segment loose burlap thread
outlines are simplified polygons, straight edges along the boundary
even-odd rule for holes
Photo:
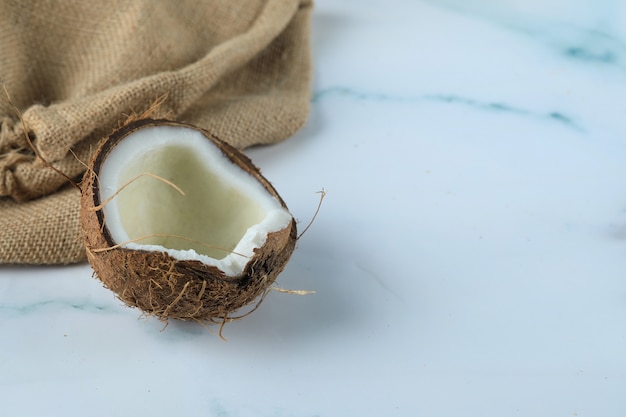
[[[237,148],[273,143],[289,137],[302,126],[308,114],[311,71],[309,44],[311,2],[307,0],[211,0],[200,3],[188,0],[151,0],[84,2],[80,0],[65,0],[57,2],[25,2],[11,0],[0,2],[0,79],[11,98],[0,92],[0,263],[63,264],[82,261],[85,256],[80,235],[79,214],[79,191],[67,185],[67,179],[50,168],[50,164],[71,178],[79,179],[98,141],[113,131],[127,115],[142,112],[159,99],[161,114],[207,129]]]

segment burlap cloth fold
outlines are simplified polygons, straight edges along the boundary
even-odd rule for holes
[[[0,263],[56,264],[77,262],[84,259],[79,226],[79,192],[37,156],[28,142],[28,136],[43,159],[72,178],[79,179],[96,144],[130,114],[142,112],[156,100],[161,100],[160,113],[208,129],[237,148],[276,142],[293,134],[305,121],[308,113],[310,80],[309,21],[312,3],[306,0],[208,0],[203,2],[184,0],[147,0],[86,2],[81,0],[37,1],[5,0],[0,3],[0,132]]]

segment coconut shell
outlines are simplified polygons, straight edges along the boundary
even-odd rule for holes
[[[96,276],[126,304],[138,308],[148,315],[154,315],[164,320],[172,319],[203,321],[221,321],[226,319],[236,310],[251,303],[266,291],[286,265],[295,247],[297,232],[293,217],[288,227],[276,232],[269,233],[265,244],[256,250],[240,275],[232,277],[217,268],[195,260],[178,260],[163,252],[125,249],[115,246],[122,242],[114,242],[105,223],[103,210],[94,209],[101,205],[99,187],[97,180],[100,169],[111,150],[125,137],[142,128],[162,125],[192,128],[201,132],[220,149],[234,163],[259,181],[267,191],[286,208],[285,204],[276,191],[249,159],[239,151],[206,131],[193,126],[171,121],[146,119],[133,122],[122,127],[102,142],[93,157],[82,183],[81,212],[82,235],[88,258]]]

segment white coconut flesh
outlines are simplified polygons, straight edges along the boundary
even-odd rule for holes
[[[292,215],[254,177],[230,161],[215,144],[194,129],[182,127],[156,126],[137,130],[124,138],[110,151],[99,172],[100,198],[103,202],[123,188],[103,209],[106,226],[113,241],[128,249],[148,251],[162,251],[179,260],[197,260],[220,269],[228,276],[235,276],[241,273],[256,249],[264,244],[269,233],[284,229],[291,223]],[[143,173],[150,173],[166,179],[181,189],[186,195],[181,194],[176,188],[156,178],[145,176],[132,180]]]

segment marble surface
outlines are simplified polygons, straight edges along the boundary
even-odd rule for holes
[[[252,316],[224,327],[225,343],[210,328],[172,322],[167,327],[124,306],[94,278],[88,265],[38,268],[0,266],[0,415],[5,416],[183,416],[256,417],[405,416],[626,416],[626,24],[626,3],[615,0],[472,0],[317,0],[313,23],[315,78],[311,119],[301,133],[279,145],[247,152],[274,184],[303,225],[312,217],[322,187],[328,192],[319,216],[300,243],[278,286],[317,291],[311,296],[272,293]]]

